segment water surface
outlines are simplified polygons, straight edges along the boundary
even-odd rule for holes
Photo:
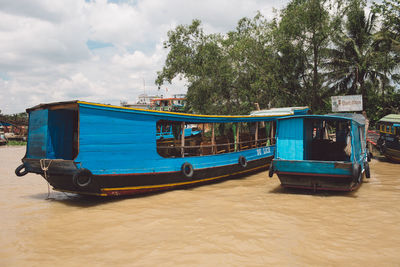
[[[183,190],[168,191],[164,193],[137,197],[114,199],[87,197],[53,191],[50,195],[51,199],[47,201],[47,184],[41,176],[29,174],[21,178],[15,177],[14,172],[25,152],[24,147],[0,147],[0,211],[2,215],[0,235],[0,266],[7,266],[76,266],[91,265],[170,266],[174,265],[187,266],[265,266],[269,265],[290,266],[320,265],[335,266],[400,266],[400,165],[376,160],[371,161],[371,179],[365,179],[361,187],[355,193],[311,193],[307,191],[282,190],[277,177],[269,178],[266,171],[244,178]]]

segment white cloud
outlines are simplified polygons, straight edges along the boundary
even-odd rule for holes
[[[152,94],[165,94],[168,87],[168,94],[185,92],[185,80],[174,79],[173,84],[163,86],[159,92],[154,82],[158,71],[162,69],[167,52],[161,45],[167,36],[167,32],[179,24],[189,24],[194,19],[200,19],[207,32],[226,32],[235,28],[239,19],[246,16],[253,17],[259,9],[264,15],[272,16],[272,7],[280,8],[283,4],[275,0],[267,2],[259,0],[223,0],[215,1],[175,0],[115,1],[111,3],[105,0],[90,1],[78,0],[24,0],[14,1],[0,0],[0,109],[4,113],[17,113],[40,103],[78,99],[105,103],[118,104],[120,100],[134,101],[143,90]],[[88,41],[111,44],[105,47],[91,50],[86,46]]]

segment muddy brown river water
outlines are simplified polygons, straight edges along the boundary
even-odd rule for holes
[[[311,193],[307,191],[290,191],[282,189],[277,176],[269,179],[266,171],[243,178],[194,188],[138,197],[112,199],[85,197],[52,191],[47,201],[47,185],[41,176],[29,174],[21,178],[15,177],[14,172],[25,152],[25,147],[0,147],[0,210],[1,214],[0,247],[0,266],[101,266],[105,265],[128,266],[333,266],[400,266],[400,165],[376,160],[371,161],[371,179],[367,179],[355,193]]]

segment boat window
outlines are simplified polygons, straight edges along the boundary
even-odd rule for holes
[[[275,131],[276,127],[275,122],[251,122],[229,123],[197,123],[173,121],[163,120],[159,120],[156,125],[157,152],[163,157],[170,158],[199,156],[228,153],[263,147],[270,146],[275,144]]]

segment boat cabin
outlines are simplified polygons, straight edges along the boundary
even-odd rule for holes
[[[363,116],[358,114],[333,114],[329,115],[315,115],[295,116],[288,118],[277,119],[276,151],[270,173],[277,173],[283,186],[292,187],[299,187],[317,189],[348,190],[352,189],[360,183],[360,175],[364,170],[365,163],[367,159],[365,128],[365,120]],[[336,181],[331,177],[337,177]]]

